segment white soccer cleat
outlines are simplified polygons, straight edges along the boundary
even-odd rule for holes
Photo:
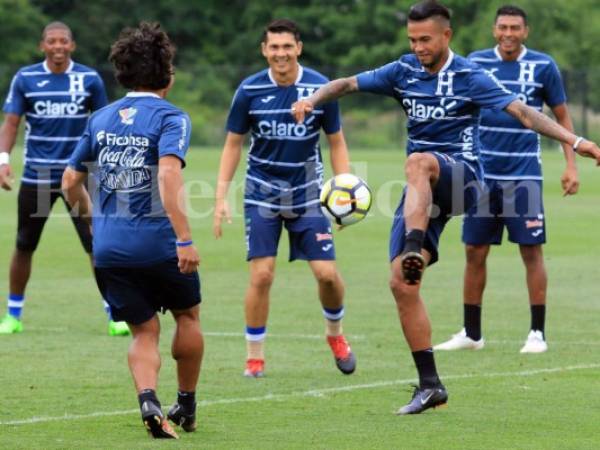
[[[457,350],[481,350],[484,346],[484,341],[483,336],[480,340],[476,341],[472,339],[466,335],[466,331],[464,328],[458,333],[453,335],[451,339],[447,341],[437,345],[432,348],[435,350],[444,350],[448,351]]]
[[[528,335],[525,345],[521,348],[520,353],[542,353],[547,351],[548,347],[542,332],[538,330],[531,330]]]

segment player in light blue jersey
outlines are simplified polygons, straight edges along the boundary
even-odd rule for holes
[[[310,94],[328,81],[324,76],[297,63],[303,49],[296,23],[288,20],[276,20],[269,24],[263,33],[262,52],[270,67],[243,80],[236,92],[227,122],[227,135],[221,160],[216,196],[214,232],[218,239],[222,233],[222,219],[231,220],[226,198],[230,184],[240,159],[244,137],[248,132],[252,136],[247,161],[244,201],[247,253],[250,271],[250,280],[245,299],[247,356],[245,376],[260,377],[264,374],[264,345],[269,304],[269,295],[274,276],[277,249],[283,225],[288,230],[290,246],[290,260],[300,259],[307,260],[318,283],[320,299],[326,324],[326,336],[339,370],[346,374],[353,373],[356,365],[355,358],[342,332],[344,286],[336,267],[331,224],[322,214],[319,207],[319,192],[322,182],[323,166],[319,144],[320,129],[325,132],[330,146],[332,167],[335,174],[349,172],[347,149],[341,127],[337,102],[325,104],[303,122],[296,124],[289,112],[292,103]]]
[[[89,113],[106,105],[107,99],[102,79],[95,70],[75,62],[71,58],[71,53],[76,49],[70,28],[61,22],[52,22],[45,27],[39,47],[46,55],[45,62],[21,68],[13,78],[3,109],[5,116],[0,132],[0,188],[11,190],[12,171],[9,161],[9,155],[15,143],[21,117],[25,117],[24,169],[18,195],[18,220],[16,245],[10,264],[8,305],[8,312],[0,322],[0,334],[16,333],[23,331],[22,314],[26,288],[31,272],[33,254],[36,249],[49,214],[55,202],[60,198],[64,201],[60,188],[61,177],[76,144],[83,132]],[[79,218],[73,217],[73,222],[85,251],[91,256],[91,235],[88,227]],[[129,334],[126,324],[112,321],[109,313],[109,335]]]
[[[546,241],[544,209],[543,205],[540,136],[506,112],[483,110],[480,131],[482,146],[481,157],[488,191],[482,201],[465,216],[463,226],[463,241],[466,245],[466,263],[464,279],[464,329],[445,342],[433,347],[437,350],[482,349],[484,345],[481,330],[481,305],[486,282],[486,261],[491,245],[501,245],[503,230],[506,226],[509,241],[518,244],[526,270],[531,316],[531,327],[521,353],[538,353],[546,351],[545,324],[547,277],[543,257],[542,246]],[[494,48],[475,52],[468,58],[494,74],[505,87],[515,93],[521,101],[541,112],[544,103],[550,107],[558,123],[569,131],[573,130],[560,73],[551,56],[526,48],[523,44],[529,32],[525,10],[514,6],[503,6],[497,10],[493,32],[498,45]],[[561,179],[564,195],[576,194],[579,185],[574,151],[570,145],[563,143],[566,166]]]
[[[408,157],[405,164],[407,185],[395,216],[390,239],[391,278],[390,286],[395,299],[403,331],[413,355],[419,376],[419,383],[410,402],[399,410],[398,414],[415,414],[447,402],[448,395],[437,374],[431,343],[431,327],[419,290],[424,268],[438,259],[437,244],[443,228],[451,216],[461,214],[476,203],[481,189],[482,173],[479,161],[480,144],[479,133],[480,108],[503,110],[518,118],[524,126],[573,146],[582,155],[592,157],[600,164],[600,147],[575,135],[519,100],[516,95],[504,88],[493,75],[466,59],[454,54],[448,47],[452,34],[449,9],[434,1],[427,0],[413,6],[408,15],[408,36],[413,53],[378,69],[328,83],[308,98],[301,100],[292,106],[292,113],[300,123],[316,107],[350,93],[364,91],[393,97],[400,103],[408,117]]]
[[[172,356],[176,361],[179,392],[177,402],[169,411],[168,418],[187,431],[195,430],[195,393],[203,352],[203,340],[199,321],[200,283],[197,270],[200,259],[193,242],[187,216],[183,207],[185,200],[182,173],[190,139],[190,121],[188,115],[164,99],[174,82],[172,62],[175,50],[166,34],[158,24],[141,23],[137,29],[125,29],[111,48],[110,59],[115,66],[117,81],[131,91],[123,98],[93,114],[63,176],[62,186],[70,205],[94,226],[93,246],[98,284],[110,305],[114,317],[127,322],[134,336],[127,357],[138,395],[143,423],[154,438],[178,438],[165,419],[156,392],[160,361],[158,346],[160,327],[157,311],[170,309],[177,323],[172,345]],[[93,180],[90,198],[84,186],[88,172]]]

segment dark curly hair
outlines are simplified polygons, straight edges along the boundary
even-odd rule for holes
[[[172,61],[175,54],[175,47],[171,42],[168,36],[161,28],[159,23],[141,22],[138,28],[126,28],[122,30],[117,40],[111,47],[109,59],[115,67],[115,77],[122,86],[129,89],[144,88],[155,90],[164,89],[169,85],[173,72]]]

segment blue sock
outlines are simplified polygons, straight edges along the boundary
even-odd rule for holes
[[[9,294],[7,303],[8,309],[8,314],[12,316],[18,320],[20,320],[25,299],[24,295],[11,294]]]
[[[107,315],[109,321],[113,321],[112,316],[110,306],[106,301],[107,300],[103,300],[104,308],[104,310]]]
[[[249,341],[253,341],[255,342],[264,340],[266,335],[266,326],[253,328],[253,327],[246,326],[246,340]]]
[[[325,318],[326,319],[332,321],[337,321],[341,320],[344,316],[344,308],[343,306],[337,309],[323,308],[323,314]]]

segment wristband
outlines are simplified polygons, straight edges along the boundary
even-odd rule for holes
[[[576,151],[578,147],[585,139],[583,137],[579,136],[580,137],[577,137],[573,145],[572,146],[573,150],[575,150]]]
[[[187,241],[177,241],[176,244],[177,247],[187,247],[192,245],[193,243],[192,239]]]
[[[8,165],[10,161],[10,154],[7,152],[0,152],[0,166],[3,165]]]

